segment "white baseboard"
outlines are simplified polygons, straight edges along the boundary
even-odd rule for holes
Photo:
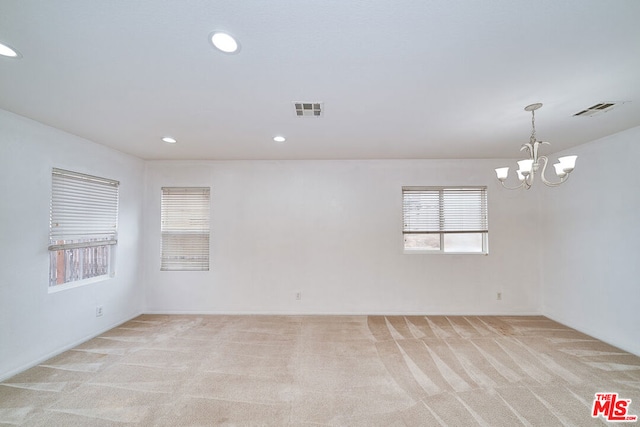
[[[193,311],[159,310],[148,310],[143,314],[164,315],[229,315],[227,316],[240,315],[248,316],[255,315],[292,316],[544,316],[539,312],[471,312],[418,312],[400,311],[396,312],[392,311],[378,312],[298,312],[272,311]]]

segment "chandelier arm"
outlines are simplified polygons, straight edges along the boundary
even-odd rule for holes
[[[552,182],[547,180],[545,176],[545,173],[548,162],[548,158],[545,156],[540,156],[539,159],[540,161],[544,161],[540,176],[541,179],[544,184],[550,187],[556,187],[560,185],[565,182],[568,178],[569,174],[568,173],[557,182]]]
[[[511,190],[516,190],[521,188],[526,185],[526,186],[526,188],[529,188],[531,186],[526,184],[526,180],[522,181],[520,184],[520,185],[514,187],[510,187],[506,185],[505,186],[504,180],[500,180],[501,183],[504,188]]]

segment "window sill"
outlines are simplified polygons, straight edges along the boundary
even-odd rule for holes
[[[98,276],[90,278],[58,285],[48,287],[48,292],[49,294],[67,290],[83,286],[94,283],[105,281],[110,279],[114,276],[110,275],[101,275],[103,276]]]
[[[432,250],[410,250],[404,249],[402,254],[417,255],[488,255],[488,252],[447,252]]]

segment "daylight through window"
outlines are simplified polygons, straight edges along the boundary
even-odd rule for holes
[[[210,189],[206,187],[163,187],[161,203],[161,271],[209,271],[209,250],[210,228],[209,224],[210,210]]]
[[[113,271],[113,249],[117,241],[117,232],[119,181],[54,168],[52,172],[52,193],[50,209],[50,243],[49,247],[50,263],[49,286],[54,287],[74,282],[79,284],[90,279],[110,276]]]
[[[403,218],[404,222],[403,231],[405,252],[434,253],[487,253],[488,222],[487,217],[487,194],[486,187],[403,187]]]

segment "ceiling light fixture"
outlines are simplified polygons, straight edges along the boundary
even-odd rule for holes
[[[162,138],[162,142],[163,141],[167,143],[174,144],[178,141],[174,138],[169,136],[166,136]]]
[[[279,143],[287,141],[285,140],[287,139],[283,136],[276,136],[272,139],[276,142],[280,142]]]
[[[518,161],[519,168],[516,172],[520,181],[519,185],[515,187],[509,187],[505,185],[505,181],[508,177],[509,167],[504,167],[495,169],[497,178],[505,188],[512,190],[521,188],[530,189],[535,179],[535,174],[539,171],[541,164],[540,179],[546,185],[552,187],[558,186],[567,180],[570,174],[574,169],[577,156],[573,155],[558,158],[559,163],[554,164],[556,174],[561,180],[557,182],[552,182],[547,180],[544,175],[548,162],[548,157],[538,155],[539,146],[545,144],[550,145],[549,142],[538,141],[536,138],[535,121],[535,110],[539,109],[544,104],[540,103],[536,103],[527,106],[523,109],[532,113],[532,130],[529,142],[522,145],[520,151],[527,150],[529,154],[529,158],[524,160]]]
[[[225,53],[236,53],[239,49],[239,45],[237,41],[230,35],[224,32],[216,31],[210,34],[210,39],[212,43],[216,48]]]
[[[19,52],[11,47],[5,44],[0,42],[0,55],[3,56],[11,58],[20,58],[21,56]]]

